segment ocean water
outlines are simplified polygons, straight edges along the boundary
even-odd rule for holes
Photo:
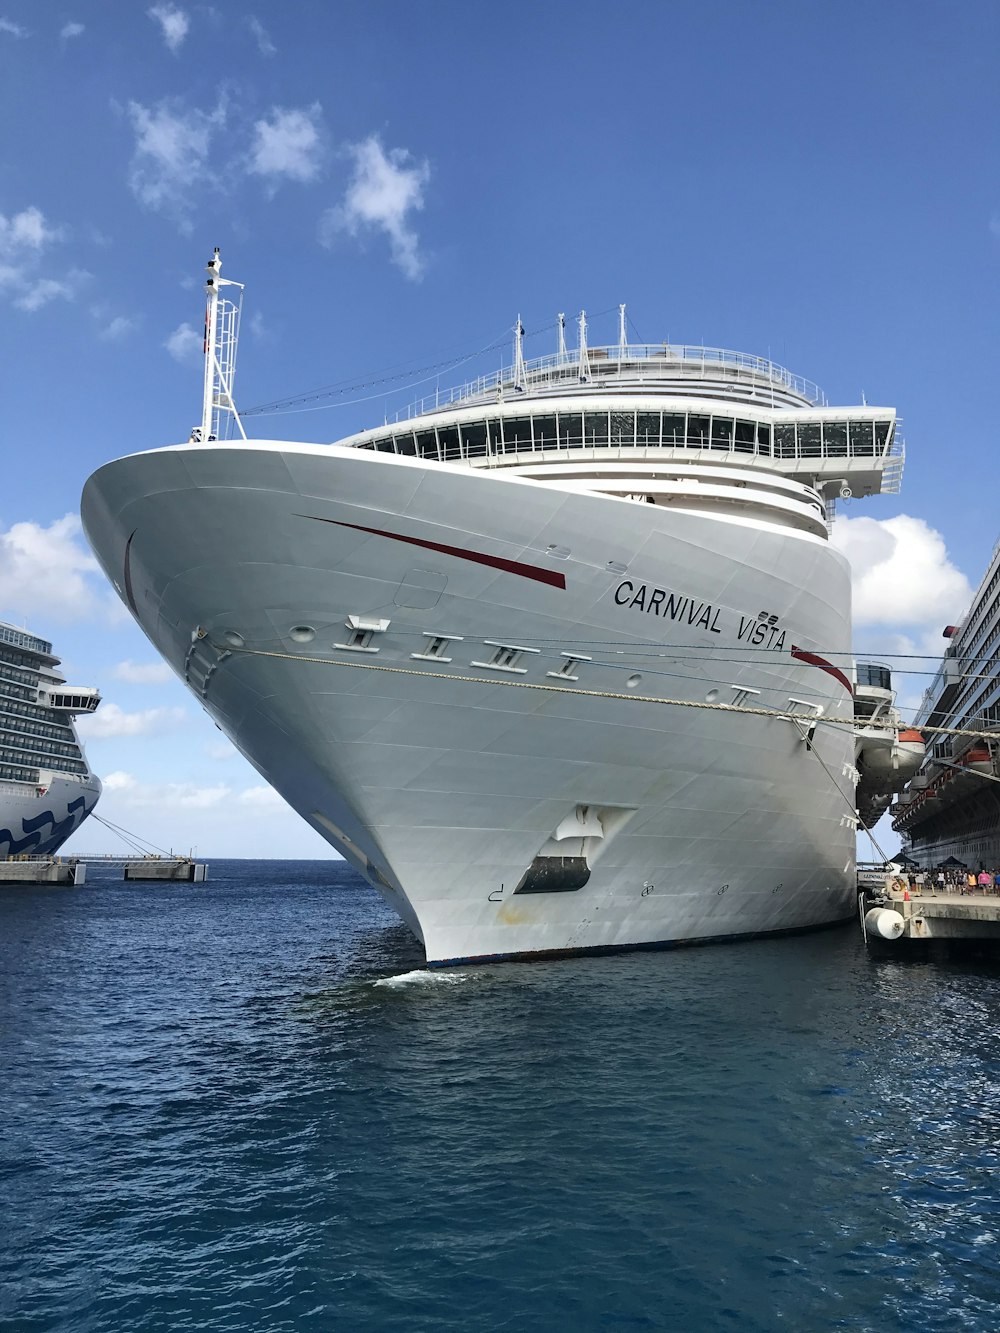
[[[423,972],[418,947],[370,889],[338,862],[213,862],[207,885],[127,885],[109,876],[80,889],[0,888],[0,1329],[11,1330],[551,1330],[998,1330],[1000,1317],[1000,968],[980,963],[918,964],[869,960],[854,929],[794,939],[612,957]]]

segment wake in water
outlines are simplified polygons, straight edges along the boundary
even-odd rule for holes
[[[398,989],[414,985],[424,985],[432,983],[455,984],[470,977],[468,973],[422,969],[417,969],[401,974],[382,978],[372,983],[377,987],[383,987],[393,989]]]

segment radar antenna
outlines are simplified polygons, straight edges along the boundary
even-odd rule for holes
[[[202,422],[191,432],[191,443],[206,443],[218,440],[222,435],[221,425],[223,413],[229,413],[243,439],[247,438],[232,396],[242,300],[243,284],[221,278],[220,248],[215,247],[212,259],[207,264],[204,352],[205,360]],[[240,295],[236,303],[221,296],[221,287],[238,288]]]

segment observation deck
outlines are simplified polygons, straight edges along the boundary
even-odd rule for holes
[[[397,421],[454,408],[553,395],[624,392],[712,397],[773,408],[827,407],[827,398],[818,385],[769,360],[726,349],[661,343],[600,346],[570,349],[508,367],[416,401],[396,416]]]

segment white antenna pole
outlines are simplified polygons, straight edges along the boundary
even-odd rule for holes
[[[561,312],[557,315],[558,327],[558,352],[561,359],[565,359],[567,352],[565,338],[565,314]]]
[[[524,331],[520,316],[518,315],[515,327],[515,350],[514,383],[515,389],[524,390],[525,368],[523,352],[523,343]]]
[[[582,382],[589,378],[589,365],[586,336],[587,332],[587,325],[585,311],[581,310],[578,321],[579,335],[579,375]]]
[[[207,300],[205,319],[204,352],[205,360],[203,406],[200,443],[207,443],[212,432],[215,376],[215,351],[217,342],[219,287],[218,279],[221,271],[220,247],[215,247],[213,257],[206,266],[208,275],[205,286]]]
[[[619,305],[619,351],[625,352],[628,346],[627,342],[626,327],[626,305],[623,303]]]

